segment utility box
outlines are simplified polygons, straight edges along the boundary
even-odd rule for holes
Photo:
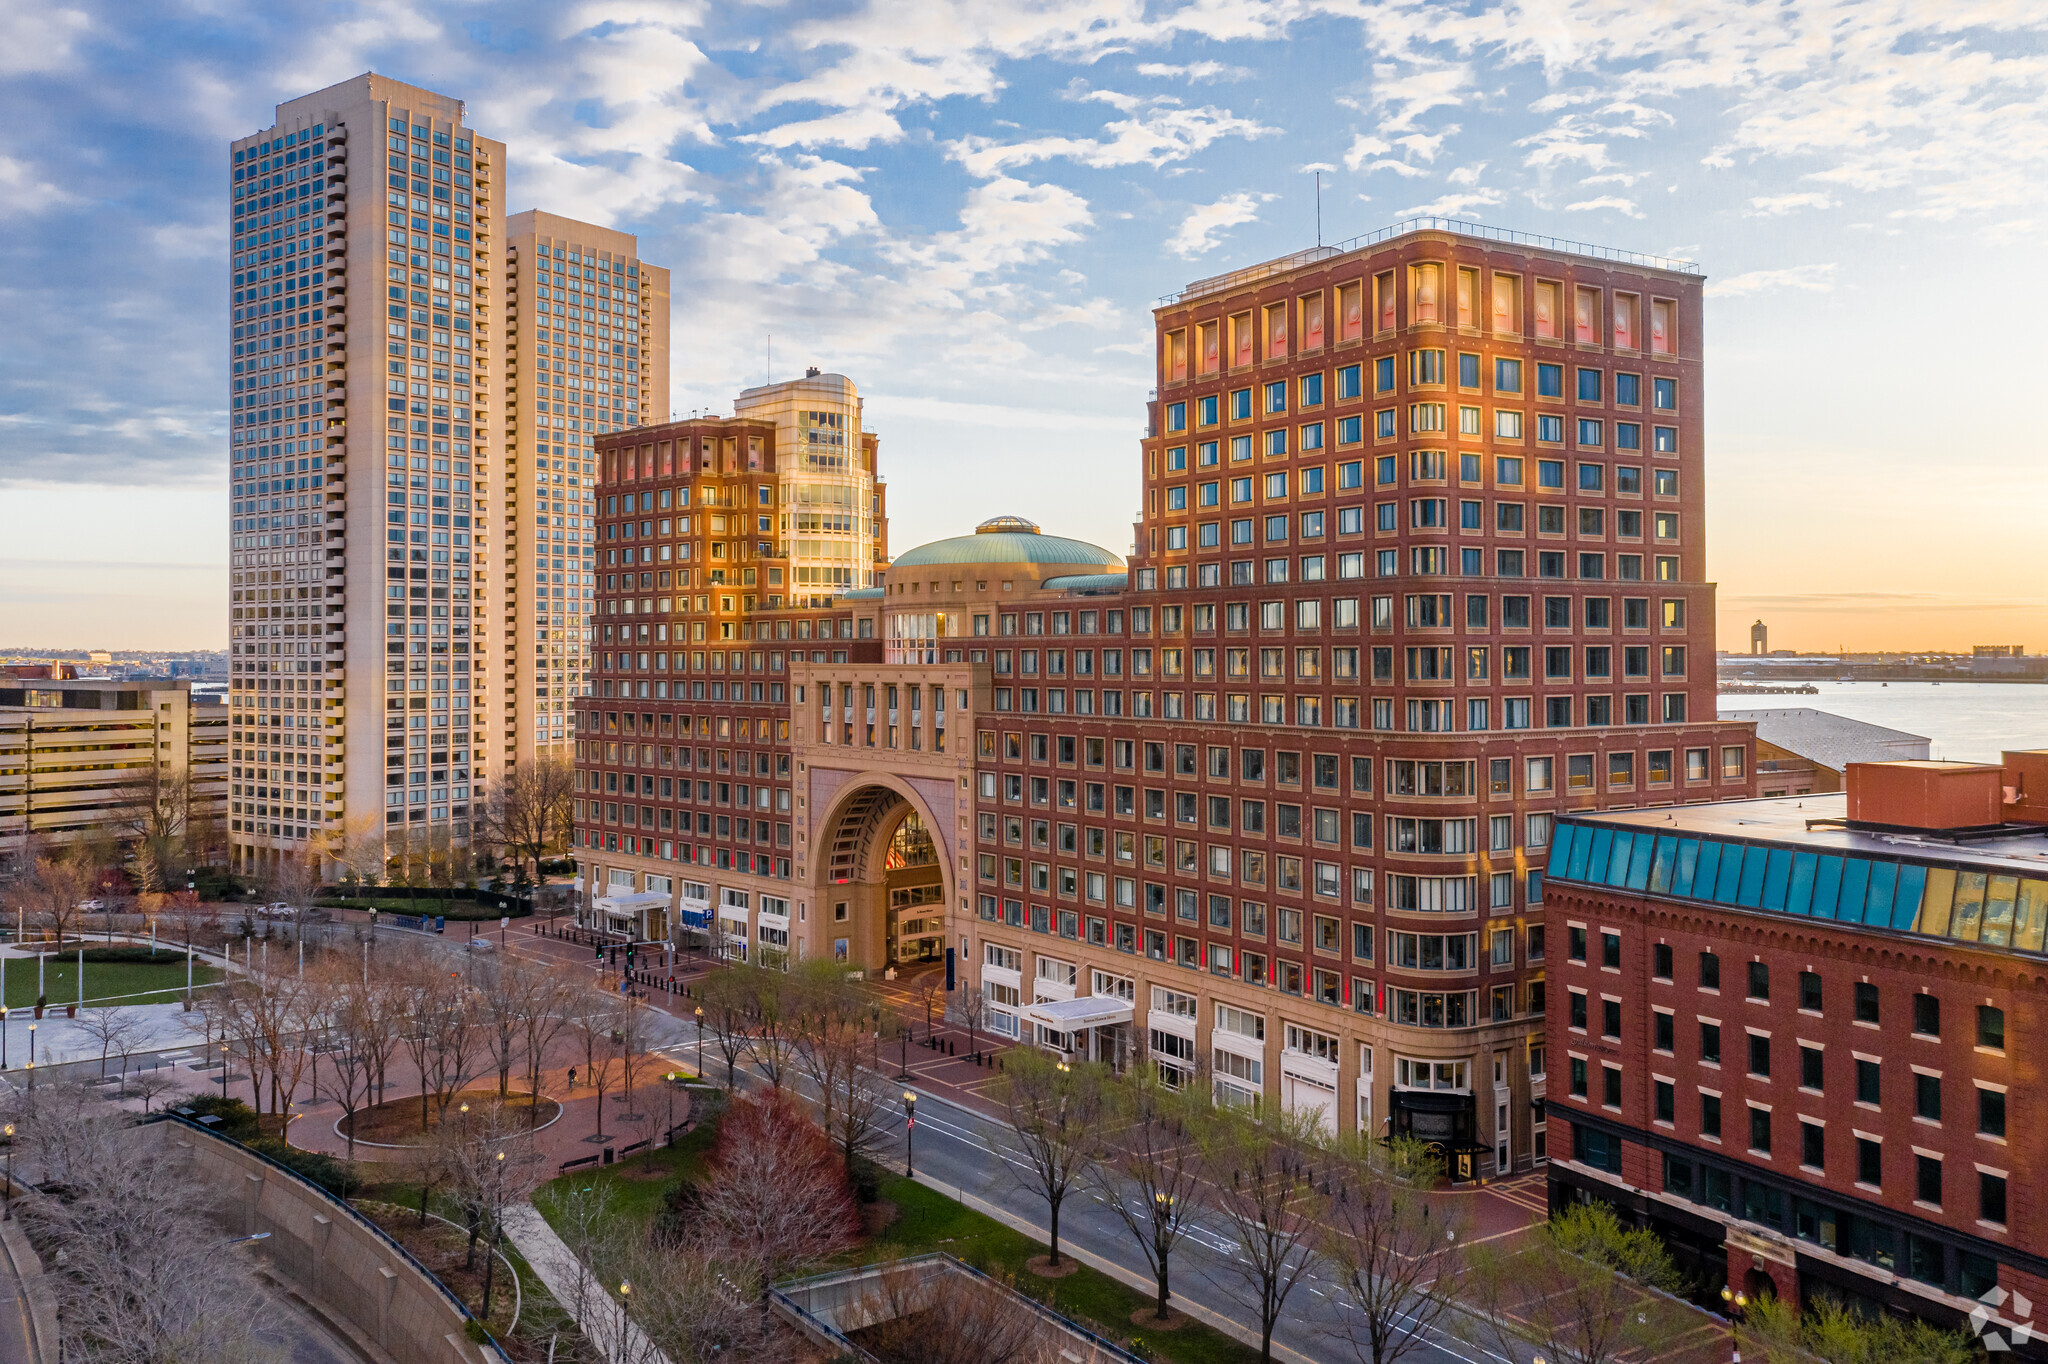
[[[1999,825],[2004,821],[2005,768],[1995,765],[1925,760],[1847,764],[1846,775],[1848,817],[1852,823],[1931,831],[1965,829]]]

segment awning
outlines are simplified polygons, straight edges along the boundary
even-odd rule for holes
[[[661,892],[636,892],[617,895],[596,897],[591,906],[600,912],[617,915],[634,915],[643,910],[667,908],[670,902],[669,894]]]
[[[1089,996],[1067,1000],[1037,1002],[1021,1010],[1021,1018],[1058,1032],[1069,1032],[1084,1028],[1112,1026],[1131,1022],[1133,1015],[1132,1003],[1112,997]]]

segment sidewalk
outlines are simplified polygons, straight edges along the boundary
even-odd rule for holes
[[[506,1207],[502,1216],[505,1236],[521,1254],[559,1306],[573,1318],[586,1338],[613,1364],[668,1364],[667,1359],[622,1311],[617,1300],[598,1284],[530,1202]]]

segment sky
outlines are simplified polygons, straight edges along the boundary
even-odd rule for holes
[[[227,142],[270,124],[275,103],[370,70],[468,100],[472,127],[508,144],[507,211],[538,207],[639,233],[642,257],[674,271],[672,406],[726,412],[737,389],[814,364],[856,380],[880,440],[897,552],[1003,512],[1124,552],[1138,504],[1139,440],[1151,378],[1151,306],[1189,281],[1304,248],[1329,243],[1430,214],[1697,261],[1707,277],[1708,540],[1723,646],[1746,649],[1750,620],[1766,619],[1774,646],[1807,650],[2048,645],[2048,580],[2041,568],[2048,465],[2035,412],[2048,281],[2048,10],[2037,0],[1273,0],[985,0],[470,3],[0,0],[0,647],[209,648],[226,642]]]

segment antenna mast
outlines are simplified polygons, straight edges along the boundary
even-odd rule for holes
[[[1320,178],[1321,172],[1319,168],[1315,173],[1315,190],[1316,212],[1317,242],[1318,249],[1323,245],[1323,234],[1320,187]]]

